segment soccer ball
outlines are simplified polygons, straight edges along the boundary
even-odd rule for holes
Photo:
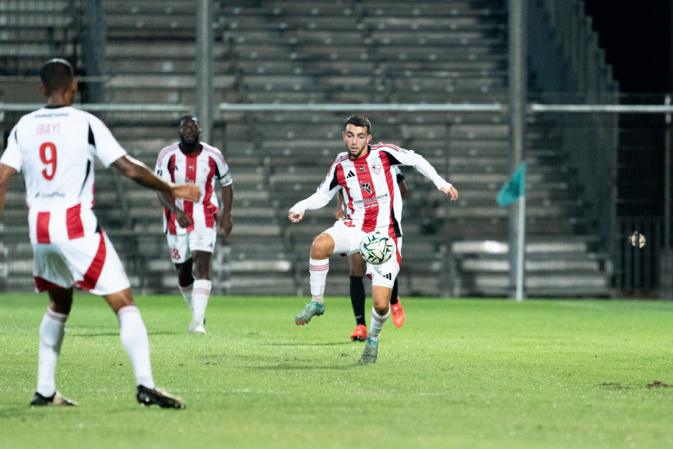
[[[645,247],[646,243],[646,239],[645,235],[636,230],[631,233],[628,237],[628,242],[634,247],[641,249]]]
[[[380,232],[376,231],[365,235],[360,243],[360,252],[364,260],[371,264],[378,265],[387,262],[393,254],[395,250],[394,242],[390,237]]]

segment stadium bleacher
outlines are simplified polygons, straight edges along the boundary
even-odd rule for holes
[[[264,1],[230,0],[215,3],[215,102],[376,102],[505,102],[507,93],[506,16],[502,2],[457,0],[453,2],[377,0],[372,2],[283,0]],[[412,169],[404,170],[411,193],[404,210],[405,260],[400,279],[402,295],[507,295],[507,210],[496,207],[495,193],[509,177],[508,122],[500,113],[371,113],[375,141],[384,140],[420,152],[462,192],[457,204],[449,206],[431,184]],[[289,226],[286,209],[315,190],[337,152],[341,151],[340,132],[346,113],[225,113],[216,120],[211,143],[222,148],[235,179],[234,232],[215,255],[213,266],[216,291],[236,293],[307,294],[307,253],[312,237],[332,223],[334,207],[310,212],[303,224]],[[555,139],[553,123],[538,120],[528,125],[528,291],[530,295],[604,296],[610,293],[605,261],[593,224],[583,213],[584,203],[565,155],[550,151],[549,141]],[[195,92],[194,9],[190,2],[172,0],[167,2],[105,0],[106,57],[110,80],[106,85],[106,102],[193,104]],[[153,193],[137,188],[110,171],[97,171],[98,213],[110,231],[135,285],[148,291],[171,290],[176,284],[161,232],[161,212]],[[102,116],[125,147],[151,167],[160,149],[176,138],[177,119],[185,112],[168,109],[160,113],[106,113]],[[5,285],[14,289],[29,284],[28,247],[23,243],[7,244],[13,259]],[[327,294],[347,294],[347,261],[335,257],[327,287]],[[48,50],[25,62],[1,51],[11,45],[1,41],[0,56],[11,62],[4,66],[14,73],[32,73],[49,54]],[[19,190],[14,189],[3,225],[20,230]],[[10,2],[15,9],[25,2]]]

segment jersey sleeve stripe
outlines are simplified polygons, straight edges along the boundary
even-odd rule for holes
[[[396,165],[401,165],[400,161],[396,158],[390,153],[384,150],[379,149],[380,154],[385,156],[391,166]]]

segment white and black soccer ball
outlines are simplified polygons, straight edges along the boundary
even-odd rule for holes
[[[641,249],[644,248],[647,242],[645,235],[636,230],[631,233],[628,237],[628,241],[631,246]]]
[[[364,260],[369,263],[376,265],[382,264],[388,261],[395,251],[395,246],[392,238],[380,232],[376,231],[364,236],[360,243],[360,252]]]

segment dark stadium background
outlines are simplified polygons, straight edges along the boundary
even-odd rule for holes
[[[655,0],[639,3],[602,0],[585,0],[586,12],[592,17],[594,28],[599,36],[600,46],[605,50],[607,62],[612,65],[614,77],[618,80],[622,94],[622,103],[643,103],[662,104],[665,94],[671,92],[671,24],[672,16],[670,0]],[[619,154],[619,167],[618,186],[620,200],[617,211],[622,215],[658,215],[663,213],[664,197],[663,193],[664,121],[663,116],[624,115],[619,118],[622,135],[634,134],[633,140],[642,142],[636,149],[621,147]],[[656,132],[642,133],[644,128],[652,129]]]
[[[613,67],[615,76],[619,81],[622,92],[632,93],[654,93],[671,92],[671,6],[669,0],[652,0],[640,3],[603,0],[585,0],[586,10],[594,22],[594,28],[598,33],[601,46],[605,49],[607,60]]]

